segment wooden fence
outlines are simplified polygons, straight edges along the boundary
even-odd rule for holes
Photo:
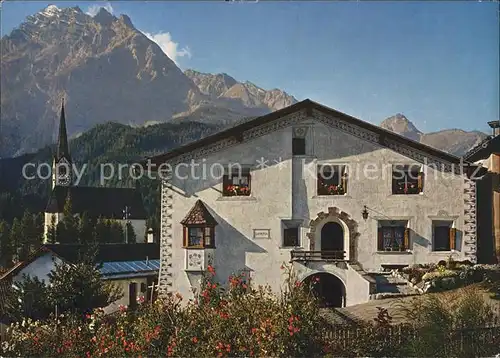
[[[418,344],[424,347],[425,355],[467,357],[478,356],[493,356],[500,353],[500,325],[492,325],[485,327],[466,329],[454,329],[447,332],[427,332],[410,325],[400,324],[381,329],[372,327],[368,328],[339,327],[326,332],[325,337],[330,344],[333,352],[345,356],[349,356],[356,352],[371,356],[377,356],[377,349],[392,352],[391,356],[407,356],[409,348],[417,349]]]

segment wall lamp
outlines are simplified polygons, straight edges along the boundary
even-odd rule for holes
[[[367,220],[369,215],[368,209],[366,205],[365,205],[363,210],[362,212],[362,216],[364,220]]]

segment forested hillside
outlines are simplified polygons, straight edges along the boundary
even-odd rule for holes
[[[80,168],[86,163],[87,169],[79,185],[92,186],[100,186],[99,173],[101,163],[132,163],[140,161],[146,156],[158,154],[205,136],[221,129],[221,126],[191,122],[167,123],[137,128],[110,122],[95,127],[91,130],[70,141],[70,152],[74,163]],[[24,211],[28,210],[34,213],[42,212],[46,206],[51,183],[50,179],[44,180],[37,179],[29,180],[23,179],[22,172],[23,165],[27,163],[52,163],[53,147],[46,147],[33,154],[24,155],[19,157],[0,160],[0,219],[11,223],[15,217],[21,217]],[[150,217],[150,223],[156,227],[159,196],[157,183],[147,179],[141,179],[140,185],[146,210]],[[105,182],[105,186],[133,186],[132,180],[127,177],[127,170],[123,170],[124,177],[121,181],[117,176]]]

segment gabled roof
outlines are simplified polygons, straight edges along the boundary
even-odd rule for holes
[[[463,158],[468,161],[475,162],[482,159],[486,159],[488,157],[493,153],[500,153],[500,135],[494,136],[490,136],[486,138],[480,143],[466,153]]]
[[[215,143],[221,140],[233,137],[242,138],[245,131],[249,130],[262,125],[271,123],[287,115],[305,110],[309,113],[316,110],[325,114],[339,119],[347,123],[352,124],[380,135],[380,145],[386,146],[385,139],[389,139],[396,142],[412,147],[423,152],[452,164],[460,164],[461,158],[423,144],[377,126],[348,115],[307,99],[282,109],[265,115],[264,115],[219,132],[175,149],[161,155],[145,158],[157,166],[179,156]]]
[[[141,243],[131,244],[119,243],[115,244],[111,243],[98,245],[96,259],[97,263],[112,262],[139,261],[154,260],[160,259],[160,249],[158,243]],[[63,261],[70,263],[76,263],[81,260],[80,253],[83,246],[79,244],[44,244],[34,254],[24,261],[18,263],[0,277],[0,280],[8,279],[15,275],[38,258],[50,252]]]
[[[146,219],[147,215],[143,203],[141,194],[139,190],[132,188],[82,187],[84,186],[73,186],[69,187],[57,186],[52,190],[45,212],[50,213],[62,213],[69,192],[71,199],[73,212],[82,214],[85,212],[92,217],[100,217],[111,219],[123,219],[124,216],[123,211],[127,206],[130,214],[129,219]]]
[[[181,222],[181,224],[186,225],[206,225],[213,226],[217,225],[217,221],[214,218],[210,213],[204,204],[201,200],[197,200],[193,207],[186,216]]]

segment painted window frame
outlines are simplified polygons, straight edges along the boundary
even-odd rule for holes
[[[439,220],[432,220],[432,252],[452,252],[456,250],[457,244],[457,240],[458,232],[456,228],[456,221],[451,219],[441,219]],[[448,243],[444,248],[436,249],[436,227],[443,227],[447,228],[447,240],[443,241]],[[437,225],[442,224],[444,225]]]
[[[409,227],[409,220],[401,219],[395,219],[393,220],[387,219],[383,220],[378,220],[377,227],[377,252],[385,253],[386,252],[395,252],[393,253],[401,252],[401,253],[410,251],[410,242],[411,230]],[[388,230],[392,231],[391,244],[387,246],[385,243],[384,231]],[[396,229],[400,230],[402,235],[401,238],[401,243],[398,248],[395,244],[396,239]],[[388,222],[392,224],[387,225],[383,225]],[[397,225],[397,223],[401,223],[401,225]]]
[[[423,170],[423,165],[419,164],[393,164],[391,167],[391,191],[392,195],[420,195],[424,193],[425,185],[425,174]],[[396,171],[403,173],[404,177],[402,178],[396,178],[395,175]],[[413,174],[418,171],[417,178],[412,178]],[[401,181],[404,181],[404,187],[400,189]]]
[[[347,195],[349,191],[349,182],[348,165],[344,163],[317,163],[316,166],[316,195],[321,196],[338,196]],[[328,171],[328,173],[333,173],[333,177],[327,179],[323,178],[325,172],[323,168],[328,167],[333,171]]]
[[[252,183],[252,177],[250,168],[241,168],[241,173],[237,170],[232,170],[230,173],[227,169],[223,175],[222,186],[222,197],[249,197],[252,193],[251,185]],[[243,179],[247,182],[242,184],[242,179]]]

